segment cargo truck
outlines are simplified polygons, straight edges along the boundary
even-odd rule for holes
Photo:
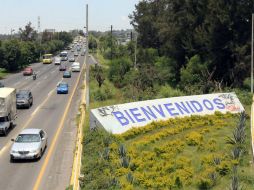
[[[16,117],[17,113],[16,108],[16,91],[14,88],[10,88],[4,87],[5,88],[0,88],[0,133],[6,136],[10,128],[14,125],[14,121]]]

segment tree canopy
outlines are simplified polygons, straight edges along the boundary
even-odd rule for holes
[[[217,1],[211,0],[205,0],[201,1],[197,0],[143,0],[137,4],[135,10],[130,16],[133,25],[138,34],[138,45],[143,48],[153,48],[157,50],[160,56],[166,56],[176,61],[177,65],[174,65],[175,80],[179,83],[181,80],[181,73],[190,59],[198,54],[199,60],[205,64],[209,72],[214,71],[212,78],[215,81],[222,81],[226,85],[241,86],[244,79],[249,76],[250,58],[251,22],[251,15],[254,10],[254,0],[221,0]],[[167,63],[172,64],[172,61]]]

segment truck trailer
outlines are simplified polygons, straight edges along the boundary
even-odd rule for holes
[[[10,128],[14,125],[14,121],[16,117],[17,113],[16,108],[16,90],[17,89],[4,87],[5,88],[0,88],[0,133],[6,136]]]

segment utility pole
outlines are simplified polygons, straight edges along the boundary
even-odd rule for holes
[[[135,47],[134,60],[134,69],[137,69],[137,43],[138,33],[136,33]]]
[[[40,16],[38,16],[38,38],[40,46],[40,57],[39,60],[40,58],[39,62],[41,59],[41,43],[42,39],[40,25]]]
[[[254,14],[252,14],[252,28],[251,43],[251,93],[253,93],[253,26]]]
[[[112,60],[113,55],[112,57],[112,51],[113,41],[112,40],[113,40],[112,36],[113,38],[112,34],[113,36],[112,32],[113,34],[113,26],[111,25],[111,62]]]
[[[89,44],[88,46],[89,42],[88,29],[88,4],[86,4],[86,62],[85,60],[86,68],[86,108],[88,111],[89,107],[89,100],[90,102],[89,97],[89,65],[88,60]]]
[[[11,40],[12,38],[12,33],[16,30],[12,29],[11,29]]]

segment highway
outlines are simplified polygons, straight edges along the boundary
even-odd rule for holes
[[[30,109],[19,109],[16,121],[16,126],[11,130],[7,136],[0,136],[0,164],[1,168],[0,173],[0,189],[8,190],[23,189],[21,190],[40,189],[44,190],[59,189],[65,189],[69,184],[71,173],[76,134],[76,121],[80,98],[80,90],[82,83],[84,73],[72,73],[72,78],[62,79],[63,72],[59,70],[59,65],[36,63],[31,65],[33,69],[37,74],[37,79],[33,80],[31,76],[24,76],[20,73],[12,74],[2,81],[5,86],[20,89],[30,89],[33,95],[34,103]],[[41,159],[33,161],[19,161],[11,163],[9,154],[12,143],[11,139],[15,138],[23,128],[40,128],[46,131],[48,135],[48,146]],[[69,85],[69,93],[66,95],[60,95],[56,93],[56,86],[61,81],[66,81]],[[80,55],[75,59],[81,63],[82,68],[85,56]],[[93,60],[88,57],[88,64],[92,64]],[[68,69],[72,63],[67,62],[65,62]],[[73,51],[68,53],[73,56]]]

